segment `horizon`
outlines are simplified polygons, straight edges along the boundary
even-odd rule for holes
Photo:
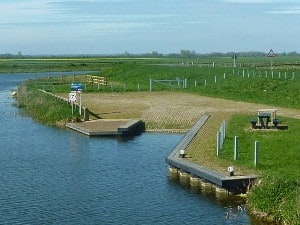
[[[271,48],[276,53],[300,52],[299,40],[300,36],[300,31],[298,23],[300,19],[300,1],[294,0],[205,0],[201,1],[193,0],[185,1],[177,0],[52,0],[2,0],[0,4],[0,29],[1,33],[0,54],[17,54],[21,52],[24,55],[119,55],[127,52],[134,55],[155,52],[162,54],[174,54],[183,49],[188,49],[199,54],[238,52],[268,52]]]

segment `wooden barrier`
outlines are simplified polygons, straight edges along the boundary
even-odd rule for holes
[[[102,85],[107,86],[107,81],[105,77],[94,76],[90,75],[86,75],[86,81],[89,83],[95,84],[99,84]]]

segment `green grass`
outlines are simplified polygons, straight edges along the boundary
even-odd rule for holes
[[[276,220],[281,222],[285,221],[288,224],[298,224],[300,216],[299,212],[300,208],[299,202],[300,198],[300,174],[299,170],[300,166],[300,154],[299,150],[300,142],[299,136],[300,124],[300,120],[289,118],[278,118],[288,124],[288,130],[251,130],[250,120],[253,116],[245,115],[239,115],[233,117],[228,123],[226,137],[220,157],[230,162],[234,165],[250,168],[254,168],[254,142],[259,140],[259,162],[256,168],[261,174],[261,184],[255,185],[251,190],[248,200],[250,206],[253,211],[257,210],[268,213],[273,216]],[[239,139],[239,146],[238,161],[233,161],[234,138],[236,135]]]
[[[140,64],[139,63],[121,63],[101,68],[101,72],[96,73],[96,75],[106,77],[108,81],[108,86],[101,86],[98,90],[98,86],[87,83],[85,77],[76,77],[75,81],[81,82],[86,85],[85,92],[104,92],[145,91],[149,91],[150,87],[149,80],[174,80],[178,77],[182,79],[187,79],[187,88],[182,88],[182,82],[179,87],[176,82],[169,83],[165,85],[156,83],[152,85],[152,91],[160,91],[162,90],[187,92],[195,94],[241,101],[260,103],[269,105],[300,109],[300,70],[286,71],[288,70],[280,70],[281,77],[279,79],[279,70],[275,71],[272,79],[271,76],[271,71],[267,69],[260,69],[262,70],[247,68],[241,69],[236,69],[233,76],[233,68],[189,67]],[[50,91],[61,92],[69,92],[71,81],[64,78],[64,82],[54,80],[54,78],[49,79],[46,78],[39,80],[39,88],[43,88]],[[266,71],[269,77],[264,76]],[[243,69],[245,74],[242,77]]]
[[[70,105],[63,101],[52,97],[53,96],[46,95],[40,91],[34,88],[29,84],[28,86],[24,85],[20,86],[18,90],[17,101],[18,106],[25,109],[27,113],[28,113],[37,121],[50,126],[60,126],[64,127],[65,123],[67,122],[80,120],[79,112],[74,110],[72,116],[72,109]]]

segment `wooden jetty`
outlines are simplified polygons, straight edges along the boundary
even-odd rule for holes
[[[143,121],[141,120],[118,119],[97,119],[99,120],[94,120],[75,123],[68,123],[67,122],[66,127],[87,135],[90,136],[132,136],[137,135],[145,131],[145,125]]]
[[[210,184],[215,185],[216,189],[222,190],[222,189],[234,194],[245,193],[250,187],[257,178],[258,177],[254,175],[246,176],[228,176],[194,163],[188,161],[184,159],[184,154],[182,154],[192,140],[207,120],[209,117],[209,115],[203,115],[195,124],[183,138],[166,159],[166,162],[170,165],[169,170],[171,174],[178,175],[180,179],[186,179],[190,178],[191,182],[195,182],[195,179],[200,185]]]

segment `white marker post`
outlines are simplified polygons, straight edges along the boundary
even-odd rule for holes
[[[238,158],[238,136],[235,136],[234,143],[234,160],[236,161]]]
[[[255,145],[254,160],[254,166],[256,167],[258,163],[259,159],[259,142],[257,141],[255,141]]]

